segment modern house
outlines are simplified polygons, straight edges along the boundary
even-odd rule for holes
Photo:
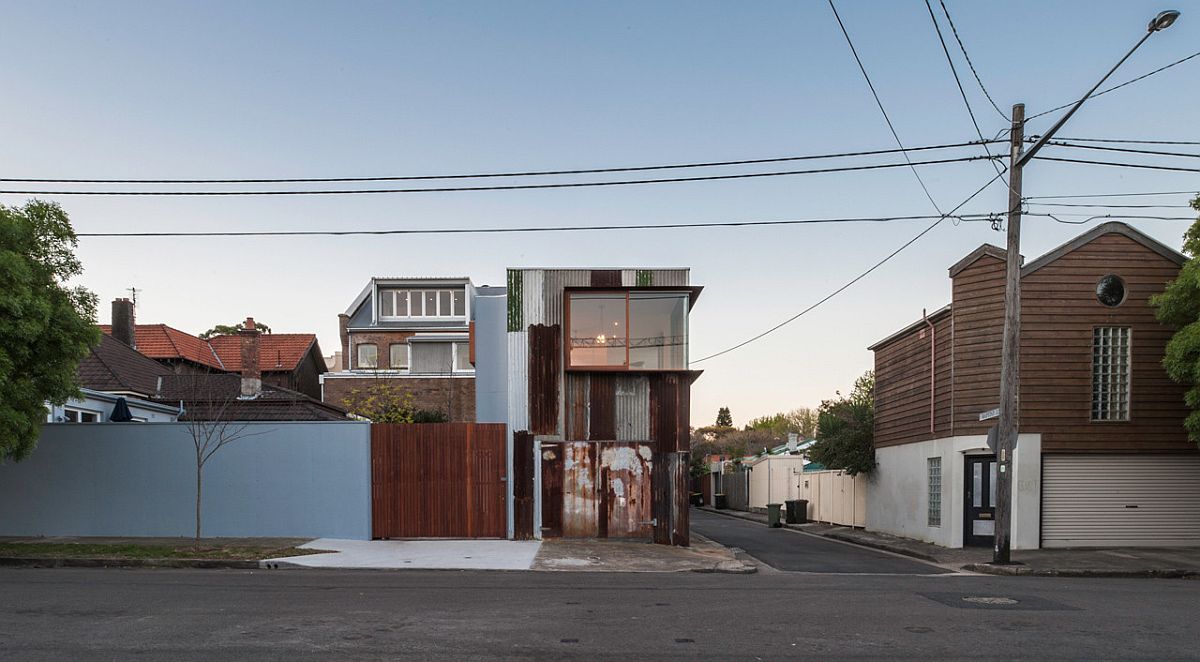
[[[381,383],[398,386],[413,397],[416,408],[444,412],[451,421],[470,422],[475,420],[475,372],[471,352],[471,326],[476,289],[469,278],[371,278],[340,319],[342,370],[323,373],[320,381],[322,400],[342,407],[353,390]]]
[[[688,269],[550,269],[508,269],[505,319],[508,429],[511,435],[512,537],[641,538],[665,544],[688,545],[688,471],[690,386],[699,373],[688,368],[688,315],[702,288],[690,285]],[[494,370],[496,361],[480,359],[480,371]],[[499,332],[500,324],[488,324],[488,334]],[[478,343],[487,342],[481,328]]]
[[[176,374],[200,374],[241,373],[240,342],[237,335],[218,335],[207,340],[164,324],[135,324],[134,303],[128,299],[115,299],[112,304],[112,325],[101,325],[102,331],[171,369]],[[320,377],[327,369],[315,333],[267,333],[260,336],[261,377],[265,384],[303,393],[314,398],[320,398]]]
[[[1175,546],[1200,544],[1200,453],[1184,431],[1184,388],[1168,378],[1161,362],[1173,330],[1158,324],[1149,300],[1177,275],[1184,256],[1124,223],[1102,224],[1022,267],[1020,433],[1013,457],[1012,548],[1107,546]],[[869,486],[867,528],[951,547],[993,544],[997,461],[986,440],[998,407],[1004,300],[1005,250],[985,244],[951,267],[952,302],[871,346],[876,358],[875,443],[878,466]]]

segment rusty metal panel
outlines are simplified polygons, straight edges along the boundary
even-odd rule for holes
[[[536,324],[529,327],[528,333],[529,343],[529,379],[528,388],[529,410],[529,429],[536,435],[556,435],[560,428],[560,411],[561,341],[561,327],[557,325],[547,326]]]
[[[588,404],[589,424],[589,433],[587,439],[613,441],[616,436],[615,423],[616,419],[615,384],[619,375],[611,373],[593,373],[590,380],[590,388]]]
[[[575,269],[544,270],[542,293],[544,310],[543,315],[543,324],[564,324],[564,290],[569,287],[585,287],[591,285],[591,272],[587,270]]]
[[[620,375],[615,377],[615,433],[614,438],[619,441],[644,441],[650,439],[649,378],[644,375]]]
[[[622,283],[621,270],[591,270],[591,280],[590,285],[594,287],[620,287]]]
[[[564,414],[565,418],[564,437],[570,440],[584,440],[589,438],[590,373],[570,372],[565,375],[564,395],[565,399]]]
[[[686,373],[666,373],[654,375],[650,378],[650,438],[656,441],[659,452],[678,451],[687,451],[690,446],[689,417],[690,389],[691,376]]]
[[[596,537],[598,529],[598,496],[596,486],[596,462],[595,453],[597,445],[584,442],[566,442],[561,445],[563,449],[562,516],[562,536],[567,537]]]
[[[522,272],[522,310],[523,322],[526,328],[533,325],[546,323],[543,292],[545,271],[538,269],[529,269]]]
[[[563,533],[563,512],[564,496],[563,491],[564,469],[564,451],[561,443],[551,443],[541,442],[541,453],[542,533],[543,537],[561,537]]]
[[[528,332],[523,330],[519,332],[511,332],[507,334],[508,348],[508,423],[511,430],[529,430],[528,394],[529,356]]]
[[[534,470],[535,464],[533,435],[526,431],[518,431],[513,434],[513,469],[514,527],[514,540],[530,540],[534,538]]]
[[[442,423],[438,424],[372,424],[372,536],[379,538],[456,537],[463,538],[503,538],[506,526],[505,465],[506,429],[503,424]]]
[[[652,492],[653,454],[649,445],[635,443],[608,443],[596,445],[600,448],[600,474],[605,491],[602,503],[605,515],[603,536],[615,538],[651,538],[653,533],[651,524],[653,499]]]

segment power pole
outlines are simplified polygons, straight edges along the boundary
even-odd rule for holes
[[[998,463],[995,511],[994,550],[993,563],[1006,564],[1010,562],[1010,544],[1012,497],[1012,458],[1019,430],[1020,336],[1020,276],[1021,266],[1020,245],[1024,132],[1025,106],[1019,103],[1013,106],[1010,143],[1009,194],[1007,228],[1005,311],[1003,330],[1000,408],[997,439]]]

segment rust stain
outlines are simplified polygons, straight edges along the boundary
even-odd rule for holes
[[[560,325],[531,325],[528,330],[529,354],[529,386],[528,390],[529,420],[531,431],[535,434],[549,435],[557,434],[559,426],[559,382],[562,362],[561,329]]]
[[[598,505],[596,485],[596,464],[594,456],[595,445],[584,442],[569,442],[563,444],[562,517],[562,535],[566,537],[597,537]]]

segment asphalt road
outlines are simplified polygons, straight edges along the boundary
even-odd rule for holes
[[[0,569],[0,659],[29,660],[427,659],[621,659],[940,658],[1179,659],[1200,653],[1200,629],[1195,628],[1200,582],[1177,580],[1073,580],[960,575],[926,576],[758,574],[635,574],[433,571]],[[963,597],[1016,599],[1016,605],[989,605],[963,601]]]
[[[691,530],[729,547],[740,548],[756,559],[778,570],[798,572],[839,573],[923,574],[938,574],[950,571],[922,562],[781,528],[773,529],[754,522],[693,509],[691,513]]]

